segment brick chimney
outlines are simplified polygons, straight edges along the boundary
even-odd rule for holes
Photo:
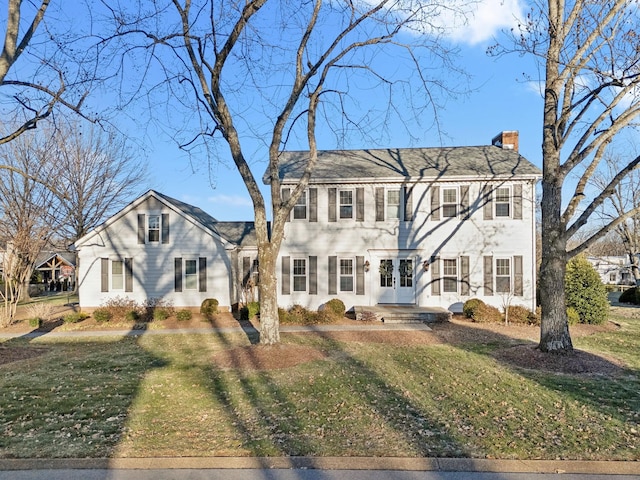
[[[492,138],[492,145],[505,149],[514,150],[518,152],[519,145],[518,140],[518,131],[504,131]]]

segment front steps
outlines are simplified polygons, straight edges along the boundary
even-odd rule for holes
[[[356,320],[364,321],[366,320],[375,321],[379,321],[390,324],[411,323],[432,323],[449,321],[452,316],[452,312],[440,307],[426,307],[406,306],[384,305],[378,305],[374,306],[355,306],[354,309]]]

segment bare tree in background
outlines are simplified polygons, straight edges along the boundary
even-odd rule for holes
[[[600,166],[608,146],[633,126],[640,113],[640,49],[637,44],[640,33],[640,18],[637,1],[629,0],[602,1],[598,0],[549,0],[535,6],[516,40],[519,50],[537,57],[544,73],[542,124],[543,128],[542,149],[543,173],[541,210],[542,214],[542,259],[540,279],[540,297],[542,316],[539,348],[545,352],[568,353],[573,350],[566,313],[565,272],[568,259],[583,251],[635,213],[633,209],[607,223],[578,244],[568,250],[568,241],[583,229],[626,176],[638,166],[640,157],[632,156],[621,163],[608,184],[595,193],[587,187]]]
[[[600,217],[606,225],[614,222],[622,216],[625,220],[616,224],[613,231],[607,236],[615,238],[617,244],[622,244],[625,254],[628,258],[635,284],[640,286],[640,270],[639,266],[640,244],[640,171],[635,170],[630,173],[614,187],[611,195],[601,208]],[[624,161],[618,155],[607,155],[604,160],[604,169],[593,177],[593,184],[601,190],[606,188],[618,171],[620,163]],[[627,212],[637,212],[629,216]]]
[[[0,323],[5,326],[10,324],[15,317],[17,304],[24,296],[38,256],[56,233],[64,218],[60,216],[59,201],[52,191],[34,178],[55,178],[57,173],[55,164],[48,155],[51,146],[47,140],[37,143],[33,137],[24,135],[2,148],[0,159],[13,168],[0,170],[0,241],[5,248],[3,259],[3,283],[0,294],[3,301],[3,307],[0,314]]]
[[[384,132],[383,127],[392,117],[410,113],[419,129],[419,118],[434,119],[435,96],[455,86],[451,54],[440,40],[436,23],[445,10],[456,10],[460,3],[407,0],[382,0],[377,2],[256,0],[237,3],[200,0],[170,0],[153,2],[134,2],[123,8],[104,1],[118,30],[113,36],[123,42],[129,56],[122,60],[122,74],[136,67],[139,77],[147,82],[147,99],[157,117],[165,107],[169,115],[172,134],[184,149],[214,149],[222,139],[253,201],[258,250],[260,285],[261,343],[270,344],[279,342],[276,263],[288,214],[306,187],[316,162],[318,122],[339,141],[357,132],[367,137],[366,131]],[[281,191],[279,155],[295,139],[310,152],[299,183],[285,199]],[[265,148],[260,160],[268,162],[265,176],[269,185],[271,204],[269,209],[259,185],[263,170],[252,171],[257,144]],[[374,107],[363,113],[362,104],[368,101]],[[164,100],[158,100],[157,93],[165,93]],[[363,99],[361,93],[367,92],[370,99]],[[271,209],[271,229],[267,224]],[[178,118],[179,108],[185,115]]]
[[[50,134],[55,138],[49,156],[58,166],[60,188],[64,190],[64,196],[61,200],[62,212],[67,221],[59,233],[67,241],[71,243],[83,236],[142,193],[146,186],[147,172],[146,163],[138,159],[123,135],[114,130],[108,131],[88,123],[71,120],[66,122],[59,122]]]

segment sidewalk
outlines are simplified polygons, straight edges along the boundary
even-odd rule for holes
[[[0,459],[0,471],[80,469],[87,470],[116,470],[120,469],[133,470],[164,470],[255,469],[351,470],[449,472],[537,473],[554,474],[583,474],[640,476],[640,462],[552,460],[503,460],[460,458],[408,458],[386,457],[182,457],[172,458],[157,458],[69,459]]]

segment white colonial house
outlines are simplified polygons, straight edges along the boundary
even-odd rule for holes
[[[310,184],[291,212],[278,262],[280,306],[285,307],[298,304],[315,310],[332,298],[340,298],[349,310],[355,306],[400,305],[439,307],[458,312],[468,298],[479,298],[500,308],[507,302],[535,309],[535,187],[541,171],[518,153],[518,132],[502,132],[488,146],[330,151],[321,151]],[[180,307],[197,307],[206,298],[217,298],[223,307],[243,301],[247,279],[256,279],[256,243],[252,222],[219,222],[199,209],[151,190],[74,244],[79,254],[79,282],[80,302],[83,307],[97,307],[113,296],[126,296],[140,302],[150,298],[163,298]],[[282,152],[280,176],[285,197],[299,180],[308,152]]]

